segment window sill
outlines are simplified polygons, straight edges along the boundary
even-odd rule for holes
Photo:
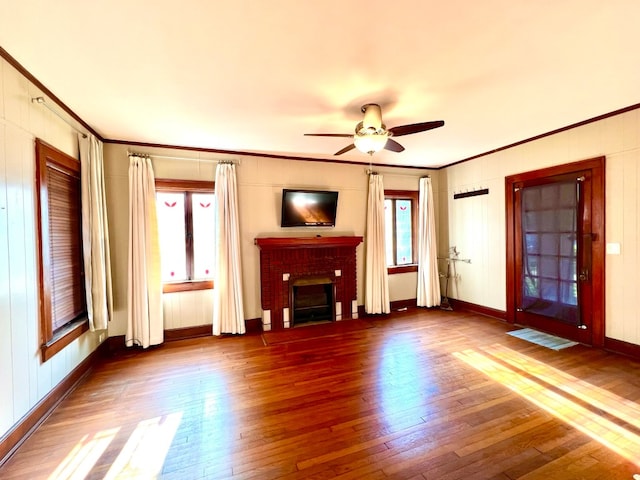
[[[416,264],[412,264],[408,265],[396,266],[388,267],[388,273],[389,275],[405,273],[412,272],[417,272],[418,270],[418,265]]]
[[[54,335],[52,339],[41,345],[41,352],[42,362],[46,362],[76,339],[89,330],[89,323],[87,317],[83,317],[75,321],[71,322],[65,326],[60,328]]]
[[[189,291],[205,290],[209,289],[213,289],[213,281],[209,280],[210,281],[190,281],[170,283],[163,283],[163,293],[171,293]]]

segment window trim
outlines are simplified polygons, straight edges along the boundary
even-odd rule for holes
[[[407,190],[385,190],[384,195],[385,201],[386,199],[401,200],[411,200],[412,224],[412,254],[413,256],[411,264],[392,266],[387,267],[388,274],[398,274],[412,272],[417,272],[418,268],[417,259],[417,237],[418,219],[419,191]],[[394,245],[394,253],[396,249]],[[395,235],[392,236],[395,240]]]
[[[190,180],[170,179],[156,179],[155,184],[156,192],[160,192],[207,193],[214,193],[215,181]],[[184,280],[186,281],[167,282],[163,282],[163,293],[170,293],[213,289],[214,285],[212,280]],[[187,270],[190,276],[192,272],[190,270],[193,264],[193,246],[187,242]],[[192,216],[190,210],[190,202],[185,202],[185,228],[191,229]]]
[[[52,316],[52,281],[50,273],[51,263],[51,257],[49,233],[49,191],[47,177],[47,167],[50,160],[65,169],[73,172],[80,176],[80,161],[37,138],[35,142],[36,168],[36,245],[38,265],[38,293],[39,299],[40,349],[42,362],[46,362],[89,329],[89,325],[86,306],[86,296],[84,310],[76,318],[54,331]],[[80,242],[80,253],[82,256],[82,246]]]

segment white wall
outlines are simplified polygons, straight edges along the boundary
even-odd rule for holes
[[[364,235],[365,229],[368,180],[365,165],[340,165],[336,163],[299,161],[244,156],[238,158],[237,176],[238,186],[245,317],[249,319],[261,317],[259,251],[253,240],[260,236]],[[126,330],[126,294],[128,167],[127,146],[111,144],[105,146],[105,169],[112,250],[116,319],[110,326],[109,335],[123,335]],[[282,189],[292,187],[334,190],[339,191],[336,228],[290,228],[284,229],[279,226]],[[156,178],[169,178],[215,180],[215,164],[210,160],[223,158],[212,154],[200,154],[206,160],[196,161],[166,159],[159,156],[198,157],[196,152],[172,149],[144,148],[142,153],[151,154]],[[165,329],[211,324],[211,292],[174,293],[164,296]],[[411,169],[379,169],[387,189],[418,190],[419,176],[427,174],[427,170]],[[392,300],[415,298],[417,274],[410,273],[390,276],[390,295]],[[357,248],[358,262],[358,302],[363,305],[364,271],[364,243]]]
[[[506,310],[506,274],[505,203],[504,178],[509,175],[606,155],[606,188],[605,227],[606,243],[621,243],[621,255],[606,255],[606,337],[640,345],[640,314],[635,300],[640,297],[640,223],[638,219],[640,212],[640,110],[634,110],[566,131],[448,168],[442,171],[439,199],[440,217],[439,230],[448,233],[440,249],[456,245],[462,256],[473,260],[470,265],[458,263],[457,272],[460,276],[450,291],[451,297],[500,310]],[[478,188],[490,188],[489,195],[453,200],[453,193]]]
[[[43,106],[31,102],[31,97],[42,96],[41,92],[7,62],[0,57],[0,437],[4,434],[98,346],[98,336],[88,332],[43,364],[40,359],[39,337],[35,197],[35,137],[39,138],[70,155],[78,158],[77,138],[74,130]]]

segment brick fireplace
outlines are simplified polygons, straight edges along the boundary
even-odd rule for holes
[[[260,266],[262,321],[264,331],[285,329],[308,320],[303,314],[314,311],[322,314],[322,318],[334,321],[357,317],[356,247],[363,241],[361,236],[346,236],[324,237],[310,237],[281,238],[275,237],[256,238],[255,243],[260,250]],[[295,295],[306,295],[299,298],[295,300]]]

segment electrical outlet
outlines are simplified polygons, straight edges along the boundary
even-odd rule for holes
[[[104,340],[105,335],[104,333],[100,333],[99,336],[99,343],[102,343]]]

